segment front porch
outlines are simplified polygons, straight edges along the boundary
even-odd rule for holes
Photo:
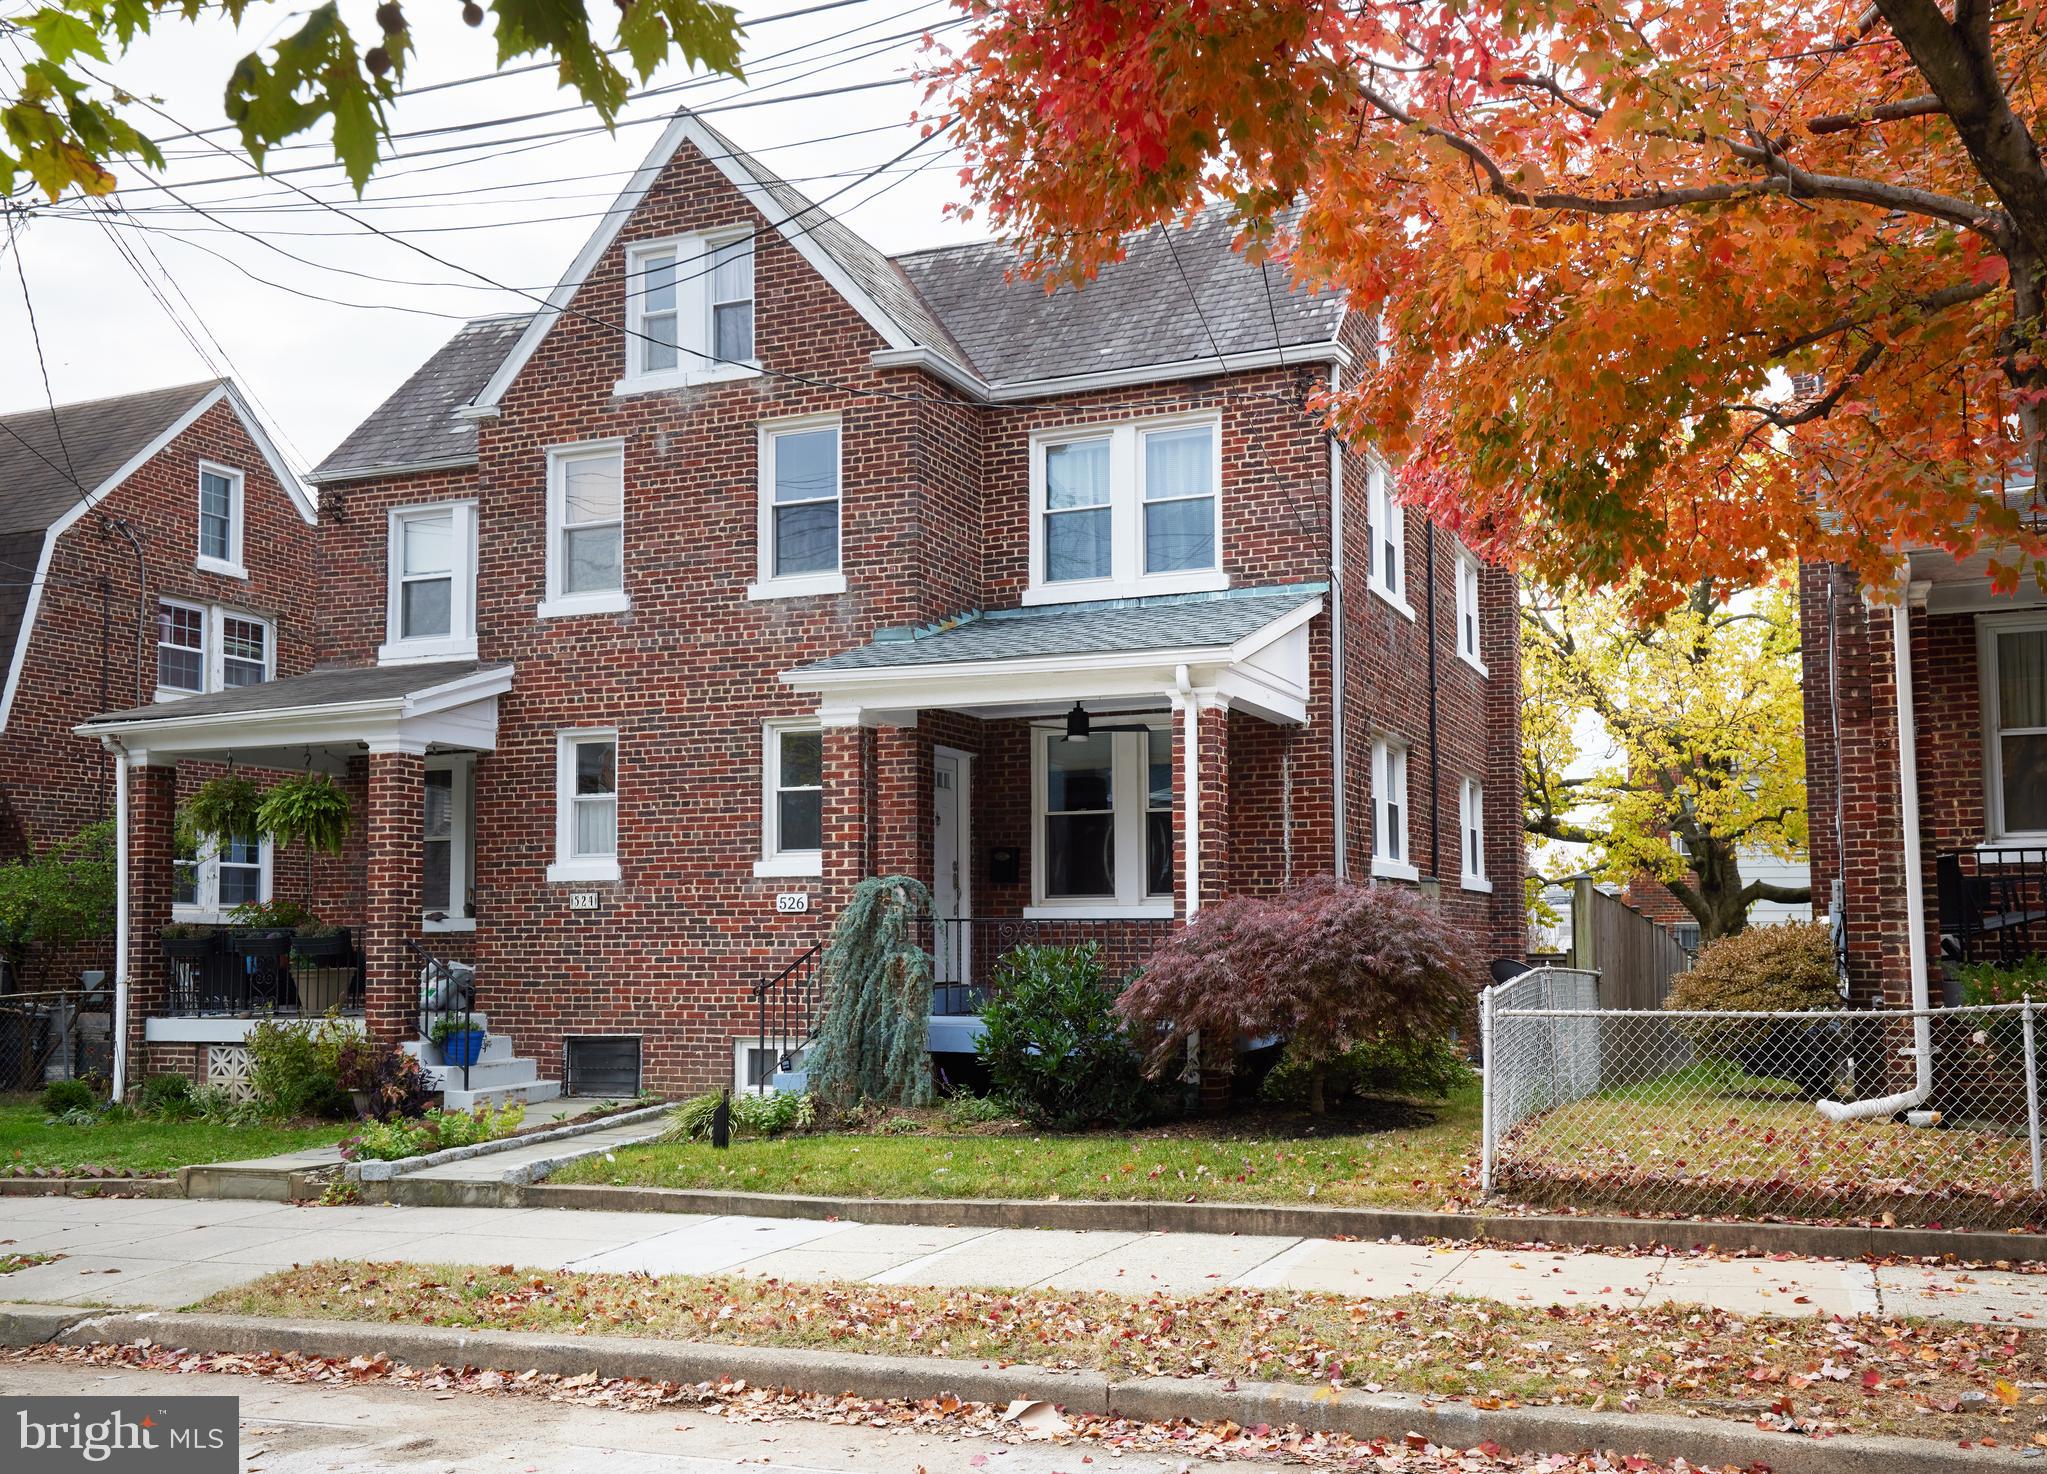
[[[429,1083],[454,1107],[502,1098],[547,1099],[557,1092],[503,1035],[436,1044],[431,1033],[487,1034],[487,998],[462,955],[475,912],[465,881],[473,840],[455,820],[460,797],[473,792],[475,764],[495,748],[497,698],[510,688],[511,669],[463,661],[326,671],[104,715],[78,728],[113,752],[117,765],[117,924],[116,1085],[163,1067],[233,1087],[247,1036],[261,1019],[336,1017],[418,1055]],[[327,775],[347,798],[351,823],[341,854],[319,856],[259,833],[179,840],[181,796],[200,776],[253,771],[273,781],[306,774]]]

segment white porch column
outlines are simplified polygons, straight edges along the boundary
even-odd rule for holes
[[[116,867],[116,956],[111,1078],[111,1098],[116,1101],[125,1098],[130,989],[130,865],[129,808],[131,767],[127,753],[117,740],[108,739],[105,745],[114,759],[116,770],[115,809]]]

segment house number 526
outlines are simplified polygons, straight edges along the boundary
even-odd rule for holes
[[[782,914],[799,914],[809,912],[810,896],[808,892],[786,892],[776,895],[776,911]]]

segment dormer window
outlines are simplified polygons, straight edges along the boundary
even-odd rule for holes
[[[631,246],[626,251],[625,299],[627,307],[625,373],[615,390],[622,393],[668,388],[740,376],[754,372],[754,240],[750,232],[719,232]]]

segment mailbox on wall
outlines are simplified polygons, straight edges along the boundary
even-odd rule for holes
[[[1012,885],[1018,883],[1020,876],[1020,850],[1014,846],[992,846],[988,853],[987,879],[991,885]]]

